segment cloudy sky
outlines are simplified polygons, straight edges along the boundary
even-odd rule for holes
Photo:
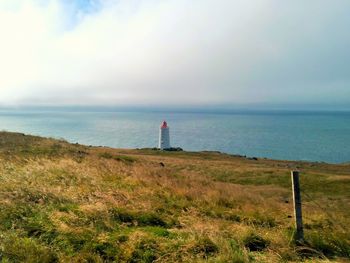
[[[350,105],[350,0],[296,0],[290,1],[270,0],[30,0],[0,0],[0,105],[225,105],[260,104]]]

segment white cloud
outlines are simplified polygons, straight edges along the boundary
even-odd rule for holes
[[[163,104],[167,102],[174,104],[231,103],[288,101],[295,102],[303,95],[306,102],[316,97],[320,103],[331,96],[335,101],[344,100],[344,96],[349,95],[349,55],[345,54],[350,39],[346,34],[346,22],[350,22],[345,11],[350,4],[341,0],[330,3],[326,1],[295,1],[282,4],[278,1],[208,0],[110,0],[100,2],[94,11],[86,12],[66,3],[70,1],[0,0],[0,31],[1,35],[0,50],[0,103],[91,104]]]

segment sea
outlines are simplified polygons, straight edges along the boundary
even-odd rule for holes
[[[148,148],[157,147],[158,141],[159,127],[162,121],[166,120],[170,128],[171,146],[180,147],[187,151],[218,151],[231,154],[244,155],[250,157],[267,158],[283,160],[296,160],[335,163],[341,163],[350,162],[350,112],[312,111],[257,111],[241,110],[225,112],[188,112],[140,110],[127,111],[111,110],[76,110],[10,109],[2,109],[0,113],[0,130],[16,132],[62,139],[75,143],[97,146],[106,146],[118,148]]]

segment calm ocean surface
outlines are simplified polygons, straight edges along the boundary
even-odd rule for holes
[[[319,161],[338,163],[350,161],[350,112],[327,112],[323,113],[299,112],[241,112],[226,114],[150,112],[81,112],[47,111],[1,110],[0,115],[0,130],[14,131],[57,138],[63,138],[71,142],[76,142],[89,145],[99,145],[123,148],[157,147],[159,125],[163,119],[167,119],[170,129],[172,146],[179,146],[186,150],[215,150],[234,154],[279,159]]]

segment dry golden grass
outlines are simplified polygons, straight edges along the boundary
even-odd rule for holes
[[[221,262],[348,262],[350,255],[350,186],[348,182],[350,175],[350,165],[264,160],[250,160],[242,157],[216,153],[163,152],[148,150],[126,150],[74,145],[61,141],[11,133],[0,133],[0,248],[1,259],[5,262]],[[290,169],[299,169],[302,173],[301,179],[306,241],[301,247],[293,242],[293,215],[290,187]]]

